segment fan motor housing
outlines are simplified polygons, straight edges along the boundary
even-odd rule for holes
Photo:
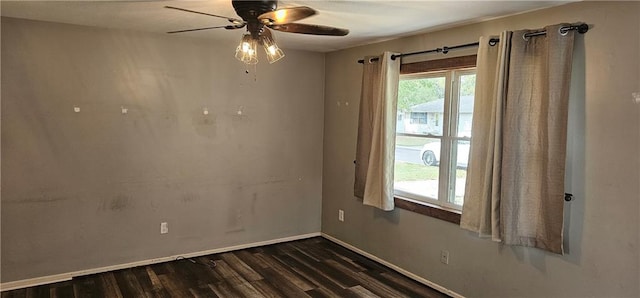
[[[277,1],[254,1],[232,0],[232,5],[237,13],[247,24],[247,29],[251,34],[253,38],[257,40],[262,32],[264,25],[258,21],[258,16],[264,13],[276,10],[277,8]]]
[[[271,1],[253,1],[233,0],[232,5],[237,13],[241,18],[247,22],[257,21],[257,17],[262,14],[268,12],[273,11],[277,9],[277,1],[269,0]]]

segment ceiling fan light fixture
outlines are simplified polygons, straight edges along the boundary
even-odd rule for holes
[[[267,35],[262,35],[261,38],[261,42],[265,50],[267,57],[267,59],[270,64],[275,62],[279,60],[285,56],[283,51],[279,48],[272,37]]]
[[[236,49],[235,56],[236,58],[246,64],[258,64],[257,53],[257,41],[252,38],[251,34],[246,33],[248,34],[244,34],[240,43]]]
[[[258,64],[257,47],[259,43],[264,47],[269,63],[273,63],[281,59],[285,56],[283,51],[277,46],[270,30],[302,34],[336,36],[346,36],[350,30],[326,26],[300,23],[295,22],[317,14],[317,11],[312,8],[305,6],[290,7],[278,9],[278,0],[262,0],[258,1],[236,0],[230,0],[236,13],[241,19],[170,6],[165,6],[165,8],[226,19],[231,25],[171,31],[166,33],[180,33],[212,29],[221,28],[228,30],[247,28],[247,33],[243,35],[242,39],[235,52],[235,58],[246,64]]]

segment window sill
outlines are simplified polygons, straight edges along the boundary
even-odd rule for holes
[[[403,209],[417,213],[449,222],[459,225],[460,224],[461,212],[458,210],[448,209],[438,206],[402,197],[395,196],[394,201],[395,207]]]

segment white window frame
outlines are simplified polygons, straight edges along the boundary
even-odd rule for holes
[[[454,142],[463,141],[470,141],[470,137],[459,137],[458,133],[460,97],[460,77],[476,73],[476,67],[467,67],[447,70],[402,74],[399,80],[416,79],[423,79],[441,77],[445,77],[444,111],[442,121],[443,126],[442,136],[430,134],[416,134],[398,133],[398,135],[435,139],[439,139],[441,145],[439,166],[438,187],[438,198],[433,198],[418,194],[403,191],[398,189],[394,189],[394,195],[402,199],[414,200],[436,205],[446,209],[459,210],[463,209],[461,205],[457,205],[452,202],[455,197],[455,183],[456,177],[455,172],[457,168],[457,146],[453,146]],[[450,175],[453,170],[454,174]]]

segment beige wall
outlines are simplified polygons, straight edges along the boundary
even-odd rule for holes
[[[639,263],[640,165],[640,105],[633,102],[632,93],[640,90],[640,2],[582,2],[510,17],[331,53],[327,55],[326,68],[322,230],[326,233],[458,293],[472,297],[640,297]],[[501,246],[463,231],[456,225],[403,210],[384,212],[363,206],[352,195],[361,67],[356,60],[385,51],[409,52],[467,43],[477,40],[479,36],[497,34],[503,30],[532,29],[555,23],[585,21],[593,27],[588,33],[577,38],[576,43],[570,104],[569,145],[567,191],[574,193],[575,201],[566,204],[567,255],[559,256],[528,248]],[[439,262],[440,250],[450,251],[450,262],[447,266]],[[337,209],[345,209],[345,222],[337,221]],[[448,57],[469,54],[474,51],[450,52]],[[438,59],[443,55],[429,55],[418,59]]]
[[[1,275],[4,282],[274,239],[320,231],[323,118],[324,54],[288,50],[284,59],[272,65],[262,61],[247,75],[242,64],[232,57],[236,44],[223,44],[194,40],[184,36],[140,33],[2,18],[2,120]],[[161,221],[169,222],[169,234],[159,235]],[[210,115],[203,115],[202,107],[209,107]],[[128,115],[121,114],[121,106],[128,108]],[[80,114],[72,112],[75,105],[81,108]],[[244,114],[236,115],[241,106]]]

